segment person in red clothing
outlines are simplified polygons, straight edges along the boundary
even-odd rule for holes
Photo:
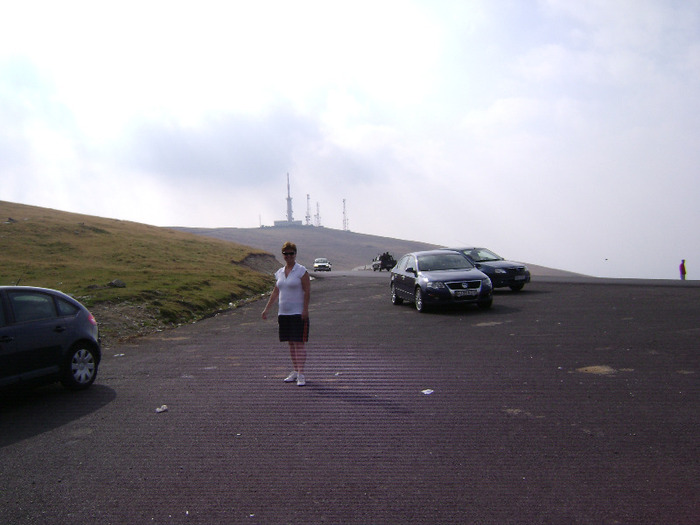
[[[686,278],[686,273],[685,260],[683,259],[681,263],[679,268],[680,270],[680,276],[681,280],[685,280]]]

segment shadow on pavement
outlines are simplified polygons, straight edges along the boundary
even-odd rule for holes
[[[404,415],[413,413],[411,410],[400,404],[389,400],[383,399],[367,394],[334,388],[316,384],[306,384],[306,388],[323,397],[365,407],[371,407],[374,409],[381,409],[394,414],[400,414]]]
[[[58,385],[54,385],[28,390],[14,390],[0,394],[0,448],[5,447],[64,425],[70,422],[81,418],[104,407],[116,399],[117,395],[115,391],[107,386],[95,384],[87,390],[80,392],[71,392]]]

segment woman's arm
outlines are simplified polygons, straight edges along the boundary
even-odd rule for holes
[[[310,277],[307,271],[301,278],[301,283],[303,291],[304,297],[302,316],[305,319],[309,317],[309,313],[310,291]]]
[[[279,294],[279,290],[276,284],[265,307],[262,313],[262,319],[267,319],[267,314],[271,306],[278,300]]]

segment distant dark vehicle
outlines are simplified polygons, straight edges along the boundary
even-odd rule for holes
[[[432,250],[409,253],[403,256],[391,271],[390,289],[392,303],[396,305],[401,304],[404,300],[413,302],[419,312],[424,312],[429,305],[453,305],[476,304],[481,308],[490,308],[492,304],[492,286],[489,277],[480,271],[464,256],[452,250]]]
[[[451,248],[463,254],[480,270],[489,276],[492,282],[494,288],[510,287],[514,291],[519,291],[529,282],[531,277],[528,269],[524,264],[505,260],[500,256],[485,248],[473,247],[466,248]]]
[[[0,387],[20,386],[59,381],[69,390],[81,390],[90,387],[96,378],[101,352],[97,323],[91,313],[76,300],[58,291],[40,288],[17,286],[0,286]]]
[[[332,266],[330,262],[327,258],[316,258],[314,262],[313,269],[315,271],[331,271]]]
[[[390,271],[396,264],[394,257],[388,252],[386,252],[374,258],[372,262],[372,267],[373,271],[378,271],[385,270]]]

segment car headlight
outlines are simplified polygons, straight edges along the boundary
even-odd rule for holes
[[[442,282],[438,281],[427,281],[426,284],[426,288],[429,290],[436,290],[445,289],[446,285]]]
[[[496,268],[494,273],[499,274],[505,274],[508,272],[504,269],[498,268],[497,270]]]
[[[490,279],[487,279],[482,281],[482,288],[483,290],[487,290],[492,289],[492,283]]]

